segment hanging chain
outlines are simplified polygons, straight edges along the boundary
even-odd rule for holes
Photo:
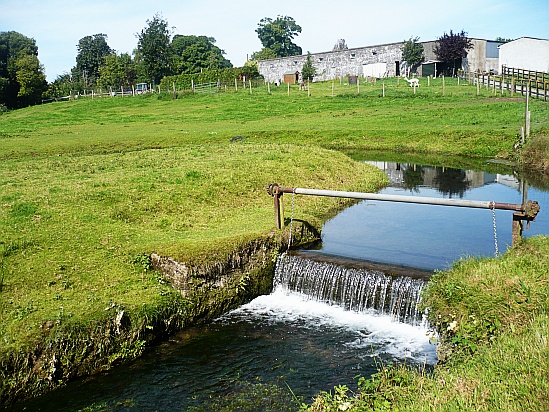
[[[499,257],[498,241],[497,236],[496,214],[495,211],[495,202],[492,202],[492,207],[493,227],[494,234],[495,250],[495,256],[498,257]]]
[[[295,188],[292,192],[292,197],[291,214],[290,225],[289,230],[290,230],[288,246],[288,251],[290,248],[292,243],[293,225],[294,214],[294,210],[295,200],[294,202],[295,196]]]

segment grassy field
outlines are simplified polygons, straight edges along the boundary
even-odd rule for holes
[[[496,95],[485,89],[479,97],[474,87],[456,84],[456,80],[434,80],[429,88],[424,81],[417,92],[396,80],[387,79],[384,98],[382,82],[351,86],[335,83],[332,97],[332,83],[313,84],[310,92],[272,87],[270,95],[266,87],[207,95],[181,94],[176,101],[169,95],[77,100],[23,109],[0,116],[0,362],[15,353],[24,354],[51,334],[49,324],[60,330],[70,323],[84,330],[95,321],[105,318],[105,309],[116,304],[136,313],[177,301],[178,296],[153,273],[144,270],[147,255],[154,252],[194,264],[213,261],[274,230],[272,203],[264,188],[273,181],[282,185],[328,189],[374,191],[386,183],[382,173],[344,155],[369,150],[435,155],[441,164],[452,165],[458,156],[489,157],[511,157],[524,116],[524,98]],[[295,216],[318,227],[341,203],[328,199],[298,199]],[[549,129],[549,113],[547,103],[532,101],[532,129],[537,132]]]
[[[313,84],[310,98],[307,92],[294,88],[288,97],[286,87],[272,88],[269,96],[266,88],[254,89],[251,95],[247,90],[209,95],[182,94],[176,101],[169,95],[133,98],[89,99],[26,109],[11,113],[0,120],[0,159],[67,154],[101,154],[143,149],[155,149],[226,142],[235,136],[243,136],[248,143],[288,143],[337,149],[361,149],[471,156],[509,156],[517,140],[524,117],[524,98],[493,96],[491,91],[481,90],[486,95],[477,97],[475,87],[455,85],[455,80],[447,80],[444,95],[439,80],[433,80],[431,87],[420,86],[415,95],[409,87],[390,79],[386,87],[386,98],[381,98],[381,82],[362,85],[358,95],[356,86],[337,85],[335,97],[331,97],[331,83]],[[548,128],[548,110],[546,104],[534,101],[531,106],[533,131]]]

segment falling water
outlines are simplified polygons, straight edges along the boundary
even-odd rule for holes
[[[425,284],[423,280],[405,276],[393,276],[380,271],[360,268],[351,268],[336,264],[312,260],[298,256],[284,254],[279,257],[275,273],[274,288],[295,292],[305,295],[310,299],[328,304],[340,306],[346,310],[359,312],[374,311],[384,315],[389,315],[393,320],[418,326],[423,320],[423,312],[418,309],[421,299],[421,290]]]

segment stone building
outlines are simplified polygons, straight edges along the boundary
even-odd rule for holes
[[[314,81],[324,81],[353,76],[378,78],[400,76],[406,73],[406,63],[402,59],[402,48],[405,42],[398,42],[365,47],[311,54],[313,60],[313,64],[317,71]],[[473,46],[469,51],[467,58],[463,59],[462,68],[466,70],[485,72],[492,70],[499,71],[498,55],[499,49],[496,47],[502,43],[479,39],[471,39]],[[283,58],[263,60],[258,62],[259,73],[269,82],[282,82],[285,73],[300,72],[307,59],[307,55],[300,55]],[[436,57],[434,53],[435,41],[421,42],[424,48],[425,61],[436,64]],[[423,75],[421,66],[418,71],[418,76]]]

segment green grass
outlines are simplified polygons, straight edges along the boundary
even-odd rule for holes
[[[265,87],[250,93],[244,90],[210,95],[182,95],[177,101],[148,96],[64,102],[14,112],[0,118],[0,159],[27,156],[55,155],[60,153],[83,154],[103,153],[150,148],[164,148],[217,142],[240,136],[253,143],[293,143],[303,145],[311,144],[334,149],[364,149],[474,156],[508,156],[517,140],[524,115],[524,98],[495,97],[485,90],[486,96],[477,97],[475,87],[454,84],[447,78],[444,97],[439,79],[430,87],[423,86],[414,94],[408,86],[397,86],[395,80],[388,80],[386,98],[380,98],[381,82],[362,85],[360,95],[354,86],[337,86],[338,95],[331,97],[331,84],[314,84],[311,97],[295,88],[288,97],[285,87],[271,88],[272,94],[268,95]],[[532,102],[533,130],[548,127],[547,104]]]
[[[311,411],[338,411],[342,405],[347,405],[349,411],[392,410],[423,411],[540,411],[549,409],[549,276],[549,237],[537,237],[526,240],[499,259],[472,259],[459,262],[449,271],[439,273],[430,281],[425,295],[424,305],[429,307],[431,320],[443,334],[443,345],[439,362],[432,373],[403,366],[382,366],[379,373],[372,378],[359,380],[358,390],[353,394],[345,387],[337,387],[334,393],[325,393],[318,397],[312,405],[302,408]]]
[[[274,226],[272,199],[266,192],[267,184],[279,179],[291,185],[321,186],[373,190],[384,182],[384,178],[375,171],[338,153],[319,149],[309,150],[289,145],[249,145],[221,143],[213,145],[137,151],[103,155],[43,157],[33,161],[8,160],[3,162],[0,177],[2,182],[1,253],[4,270],[1,335],[4,345],[20,344],[23,335],[39,332],[36,325],[55,318],[61,307],[77,316],[101,309],[111,301],[132,304],[148,303],[155,293],[154,280],[143,276],[131,260],[140,254],[154,252],[192,263],[202,263],[223,257],[247,240],[260,237],[271,230]],[[299,217],[318,225],[331,202],[301,199],[297,203]]]
[[[11,356],[20,356],[48,338],[51,325],[70,325],[84,332],[105,318],[108,308],[123,307],[130,316],[150,316],[155,309],[177,304],[179,297],[154,273],[144,271],[147,255],[154,252],[193,264],[210,263],[229,255],[250,240],[262,237],[274,230],[272,199],[265,191],[268,184],[342,190],[373,191],[387,183],[382,172],[352,159],[341,152],[357,154],[367,150],[412,153],[417,156],[439,155],[451,162],[455,156],[510,157],[523,119],[524,99],[495,96],[489,90],[476,97],[476,89],[447,79],[443,93],[440,79],[415,91],[391,78],[386,83],[386,97],[381,97],[381,82],[361,85],[360,95],[355,86],[335,84],[335,96],[331,95],[332,83],[312,84],[311,96],[293,87],[289,97],[286,88],[261,88],[208,95],[183,94],[175,101],[165,95],[77,100],[29,108],[0,115],[0,363]],[[296,198],[296,217],[318,226],[343,204],[336,199]],[[545,102],[532,101],[532,130],[547,130],[549,118]],[[139,352],[139,348],[121,348],[127,352]],[[243,140],[230,141],[234,136],[243,136]]]

